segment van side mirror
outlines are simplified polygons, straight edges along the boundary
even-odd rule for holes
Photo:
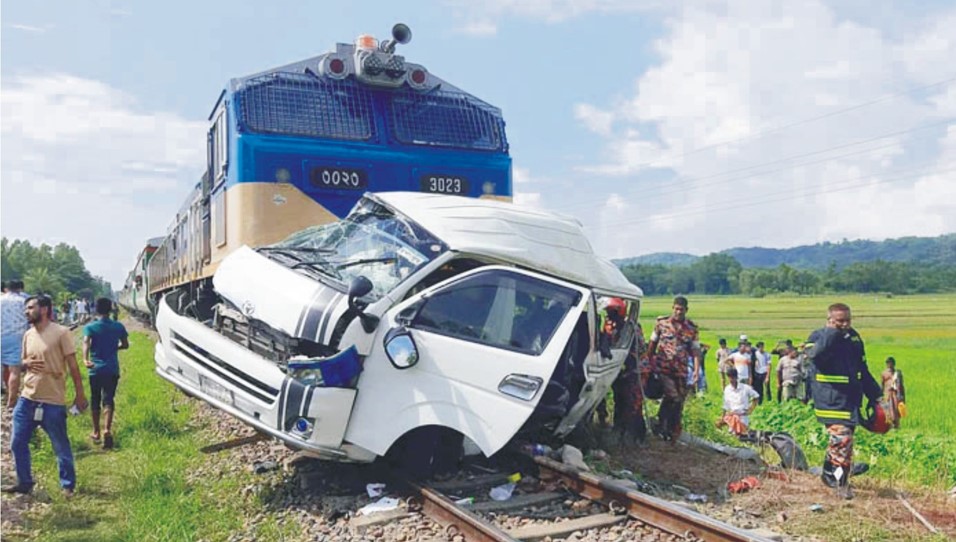
[[[410,368],[417,364],[419,360],[419,356],[415,342],[409,331],[403,327],[390,329],[386,335],[384,341],[384,349],[389,360],[394,367],[401,370]]]
[[[368,294],[374,288],[372,283],[367,277],[360,275],[352,279],[348,291],[349,303],[352,304],[358,299]]]
[[[363,275],[359,275],[352,279],[348,291],[348,300],[349,308],[357,312],[363,328],[366,333],[370,333],[374,331],[380,320],[377,316],[365,314],[364,310],[367,304],[358,300],[373,290],[373,285],[371,281]]]

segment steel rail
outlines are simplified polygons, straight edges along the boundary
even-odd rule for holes
[[[468,542],[517,542],[517,540],[498,527],[486,521],[472,512],[459,506],[446,496],[430,488],[422,486],[406,479],[403,483],[422,500],[422,513],[439,523],[446,526],[446,534],[461,534]],[[448,532],[455,529],[456,533]]]
[[[762,537],[660,499],[631,490],[612,481],[607,480],[544,457],[538,456],[534,458],[541,472],[541,479],[551,478],[559,480],[570,490],[591,500],[603,503],[613,510],[623,507],[630,516],[652,526],[689,539],[697,539],[709,542],[771,542],[766,538]]]

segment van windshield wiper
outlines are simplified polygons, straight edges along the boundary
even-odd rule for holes
[[[328,262],[324,260],[315,260],[313,261],[301,261],[296,263],[291,266],[291,269],[298,269],[304,267],[306,267],[328,277],[336,280],[340,280],[340,276],[336,273],[334,273],[328,269]]]
[[[269,246],[256,249],[257,252],[298,252],[321,253],[329,253],[336,251],[333,249],[310,247],[298,247],[292,246],[288,247],[284,246]]]
[[[377,258],[363,259],[350,262],[346,262],[335,266],[335,269],[338,270],[354,266],[372,263],[394,263],[399,260],[395,257],[386,257],[384,258]]]

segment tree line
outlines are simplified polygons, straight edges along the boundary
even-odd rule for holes
[[[79,252],[74,246],[60,243],[52,247],[45,243],[34,247],[29,241],[16,239],[11,241],[4,237],[0,241],[0,275],[4,282],[19,279],[25,283],[25,292],[32,294],[41,293],[49,295],[59,304],[71,297],[81,297],[91,299],[101,296],[111,297],[112,289],[110,283],[98,276],[94,276],[86,269],[84,261]]]
[[[646,295],[671,295],[680,293],[717,294],[738,294],[760,296],[776,293],[815,294],[833,292],[880,293],[905,294],[956,291],[956,265],[882,261],[856,262],[841,268],[834,261],[824,270],[800,269],[784,264],[771,268],[745,268],[732,255],[715,253],[700,258],[685,266],[654,264],[634,264],[622,266],[621,270],[631,282],[640,286]]]

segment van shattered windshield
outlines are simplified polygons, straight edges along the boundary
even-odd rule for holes
[[[446,250],[445,245],[414,222],[384,206],[366,198],[359,202],[349,215],[341,221],[300,230],[279,243],[258,249],[260,253],[264,253],[286,265],[321,280],[330,279],[347,286],[353,278],[363,275],[373,283],[373,290],[366,298],[372,301],[379,299],[413,273]]]

